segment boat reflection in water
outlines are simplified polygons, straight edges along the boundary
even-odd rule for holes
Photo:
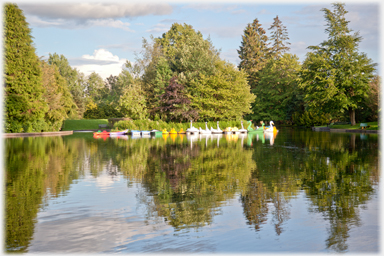
[[[277,137],[277,133],[279,132],[277,132],[273,131],[275,132],[270,132],[264,133],[264,137],[265,139],[270,141],[270,145],[273,145],[274,143],[275,138]]]

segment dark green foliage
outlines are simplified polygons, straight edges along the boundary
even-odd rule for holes
[[[253,113],[250,118],[254,120],[263,120],[286,121],[290,120],[294,110],[298,108],[303,104],[302,101],[300,91],[298,87],[298,74],[300,70],[300,64],[297,55],[287,54],[287,53],[279,58],[272,58],[260,72],[260,80],[258,86],[251,91],[257,96],[255,102],[252,107]]]
[[[44,93],[44,89],[42,85],[42,74],[38,57],[36,56],[35,49],[32,44],[32,38],[31,33],[22,11],[16,4],[5,4],[4,34],[4,42],[5,64],[4,74],[5,82],[4,96],[5,98],[5,114],[4,118],[5,124],[5,132],[22,132],[19,125],[31,124],[39,120],[44,120],[44,116],[48,109],[48,107],[43,97]]]
[[[331,115],[317,112],[312,112],[306,111],[302,114],[301,114],[297,112],[293,114],[292,119],[293,124],[297,126],[311,127],[329,124],[331,120]]]
[[[165,89],[169,84],[169,82],[172,77],[172,72],[166,59],[162,57],[158,60],[158,61],[155,72],[155,78],[153,82],[153,86],[150,87],[149,92],[147,98],[147,105],[150,109],[151,116],[153,117],[157,115],[158,113],[158,109],[161,105],[159,95],[161,95],[165,93]],[[161,118],[165,120],[166,116],[165,116]]]
[[[326,33],[328,34],[328,39],[323,42],[318,46],[313,46],[307,47],[313,51],[308,53],[303,65],[301,76],[302,81],[301,86],[305,92],[305,99],[308,110],[320,110],[324,113],[329,113],[333,115],[339,115],[346,112],[350,115],[350,121],[353,126],[355,123],[355,110],[360,108],[361,104],[367,96],[369,91],[369,83],[375,69],[376,64],[372,64],[372,60],[367,57],[366,54],[358,52],[358,45],[362,39],[358,33],[351,34],[352,30],[348,28],[348,21],[344,18],[347,12],[344,8],[344,4],[339,3],[335,3],[333,12],[325,8],[323,9],[327,23]]]
[[[377,75],[375,75],[371,80],[369,84],[370,85],[370,89],[366,98],[361,102],[360,106],[356,111],[356,121],[359,122],[374,121],[378,120],[379,116],[380,106],[380,95],[381,77]]]

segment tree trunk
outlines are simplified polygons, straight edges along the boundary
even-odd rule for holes
[[[356,124],[355,117],[355,109],[349,108],[349,110],[350,122],[352,126]]]

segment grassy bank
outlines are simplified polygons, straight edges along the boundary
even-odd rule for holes
[[[62,131],[79,130],[94,130],[99,129],[98,125],[101,124],[108,124],[108,119],[83,119],[81,120],[65,120],[62,127]]]
[[[357,123],[357,124],[353,126],[349,124],[341,125],[335,124],[337,125],[329,125],[330,129],[347,129],[352,130],[357,129],[361,129],[360,124],[361,123]],[[364,122],[369,126],[371,127],[367,128],[365,129],[367,130],[379,130],[378,122],[377,121],[375,122]],[[324,125],[323,127],[325,127]]]

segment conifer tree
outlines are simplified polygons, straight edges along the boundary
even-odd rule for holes
[[[241,43],[240,50],[238,50],[239,57],[241,61],[238,68],[244,70],[248,75],[248,81],[252,90],[256,87],[259,80],[258,72],[264,67],[268,59],[269,51],[269,47],[268,38],[265,31],[261,26],[261,25],[256,17],[252,24],[248,24],[244,32]]]
[[[308,53],[303,65],[301,76],[302,82],[300,86],[305,92],[305,100],[309,110],[319,110],[325,113],[329,113],[336,116],[348,111],[350,118],[351,125],[355,125],[355,110],[359,108],[367,96],[370,89],[369,84],[376,66],[366,54],[358,52],[358,45],[362,40],[358,32],[352,34],[352,30],[348,28],[349,21],[345,20],[346,11],[342,3],[333,3],[334,11],[324,8],[323,9],[327,23],[325,32],[328,34],[328,40],[323,41],[319,46],[308,46],[313,51]]]
[[[286,28],[279,19],[277,15],[273,23],[269,29],[271,32],[270,41],[272,42],[271,51],[271,55],[276,58],[278,58],[282,56],[285,52],[289,51],[290,47],[286,46],[291,44],[290,43],[286,41],[289,40],[288,33]]]
[[[48,109],[47,103],[45,102],[43,97],[44,89],[42,85],[42,72],[40,66],[40,61],[35,52],[30,29],[21,9],[15,4],[5,4],[4,40],[5,66],[4,72],[5,84],[5,116],[6,132],[19,132],[23,131],[22,127],[31,127],[34,122],[43,122],[44,116]]]

